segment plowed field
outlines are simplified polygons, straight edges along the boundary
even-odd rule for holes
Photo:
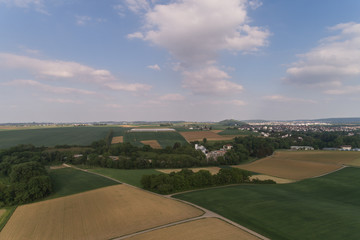
[[[188,132],[179,132],[188,142],[197,141],[201,141],[205,138],[210,141],[217,141],[230,140],[236,137],[237,136],[229,135],[223,136],[216,133],[212,131],[190,131]]]
[[[113,137],[112,140],[111,144],[122,143],[123,143],[123,136],[116,136],[118,137]]]
[[[203,215],[202,211],[193,207],[174,200],[168,199],[131,187],[124,185],[117,185],[74,195],[26,205],[19,206],[4,228],[0,233],[0,239],[4,240],[31,239],[46,240],[51,239],[55,240],[60,239],[68,240],[73,239],[79,240],[84,239],[109,239],[177,221]]]

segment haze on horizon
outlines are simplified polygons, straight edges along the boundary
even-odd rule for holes
[[[0,122],[69,122],[159,120],[216,121],[227,119],[277,119],[286,120],[337,117],[358,117],[357,107],[360,102],[360,2],[356,0],[334,1],[287,0],[271,1],[249,0],[121,0],[98,1],[94,0],[60,1],[56,0],[0,0],[0,107],[1,113]]]

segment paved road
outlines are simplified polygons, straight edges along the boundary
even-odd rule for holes
[[[96,173],[70,165],[64,163],[63,165],[66,167],[70,167],[79,170],[92,174],[98,175],[109,179],[114,181],[143,191],[163,197],[174,200],[179,201],[192,206],[201,210],[205,213],[204,214],[200,216],[171,223],[152,228],[131,234],[126,235],[116,238],[112,239],[115,240],[119,240],[124,239],[140,234],[172,226],[179,224],[201,219],[206,218],[217,218],[222,220],[243,230],[255,236],[260,239],[265,240],[270,240],[270,239],[257,233],[222,216],[209,210],[197,205],[183,200],[177,199],[172,198],[172,195],[162,195],[151,192],[122,182],[116,179],[97,173]]]

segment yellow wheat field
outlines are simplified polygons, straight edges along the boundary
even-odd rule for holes
[[[128,186],[124,185],[117,185],[83,193],[51,200],[20,206],[16,210],[4,228],[0,233],[0,239],[4,240],[8,239],[15,240],[21,239],[54,240],[80,240],[85,239],[90,240],[109,239],[177,221],[203,215],[202,211],[191,206]]]
[[[149,145],[151,148],[156,149],[162,149],[162,148],[158,141],[156,140],[146,140],[142,141],[139,141],[145,145]]]
[[[236,227],[216,218],[206,218],[181,224],[141,234],[128,238],[130,240],[157,240],[161,239],[182,240],[216,240],[220,239],[233,240],[254,240],[258,238]]]
[[[123,143],[123,136],[116,136],[118,137],[113,137],[112,140],[111,144],[122,143]]]
[[[240,165],[235,167],[247,170],[277,177],[294,180],[299,180],[318,176],[340,169],[344,163],[355,164],[360,156],[360,153],[328,151],[300,151],[296,152],[286,151],[279,151],[268,157],[261,159],[249,164]]]
[[[217,167],[204,167],[200,168],[188,168],[194,172],[197,172],[201,170],[205,170],[209,171],[213,175],[218,173],[219,172],[221,168]],[[155,169],[158,171],[168,174],[172,172],[178,172],[182,170],[183,169]]]

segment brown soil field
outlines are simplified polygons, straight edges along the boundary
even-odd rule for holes
[[[158,141],[156,140],[145,140],[143,141],[139,141],[145,145],[148,145],[154,149],[162,149],[162,148]]]
[[[221,132],[225,130],[211,130],[211,132],[217,133],[216,134]]]
[[[79,194],[26,205],[19,206],[14,213],[4,228],[0,233],[0,239],[5,240],[29,239],[46,240],[51,239],[55,240],[60,239],[64,240],[101,239],[110,239],[158,226],[202,215],[202,211],[189,205],[184,204],[175,200],[169,199],[125,185],[116,185]]]
[[[201,168],[188,168],[194,172],[197,172],[201,170],[205,170],[209,171],[213,175],[218,173],[221,168],[217,167],[205,167]],[[155,169],[158,171],[168,174],[172,172],[178,172],[182,170],[183,169]]]
[[[336,170],[342,167],[343,162],[348,162],[353,163],[357,161],[360,154],[346,154],[351,152],[321,151],[299,151],[295,152],[287,151],[279,151],[268,157],[261,159],[249,164],[239,165],[235,167],[268,175],[293,180],[299,180],[319,176]]]
[[[120,127],[131,128],[135,128],[140,126],[132,125],[119,125]]]
[[[209,141],[216,141],[231,140],[237,136],[229,135],[223,136],[216,133],[212,131],[190,131],[188,132],[179,132],[188,142],[197,141],[202,141],[204,137],[205,138]]]
[[[184,240],[182,239],[191,240],[216,240],[220,239],[235,240],[254,240],[258,238],[238,228],[219,219],[215,218],[206,218],[181,224],[141,234],[129,238],[127,239],[134,240],[156,240],[161,239]]]
[[[293,160],[306,161],[324,163],[338,164],[340,165],[344,164],[345,165],[349,165],[360,166],[360,152],[344,151],[279,151],[274,154],[277,158]]]
[[[111,144],[122,143],[123,143],[123,136],[116,136],[118,137],[113,137],[111,143]]]
[[[282,184],[295,182],[295,180],[280,178],[272,176],[266,175],[254,175],[250,177],[250,180],[254,179],[258,178],[256,179],[263,180],[267,180],[269,179],[274,181],[278,184]]]

